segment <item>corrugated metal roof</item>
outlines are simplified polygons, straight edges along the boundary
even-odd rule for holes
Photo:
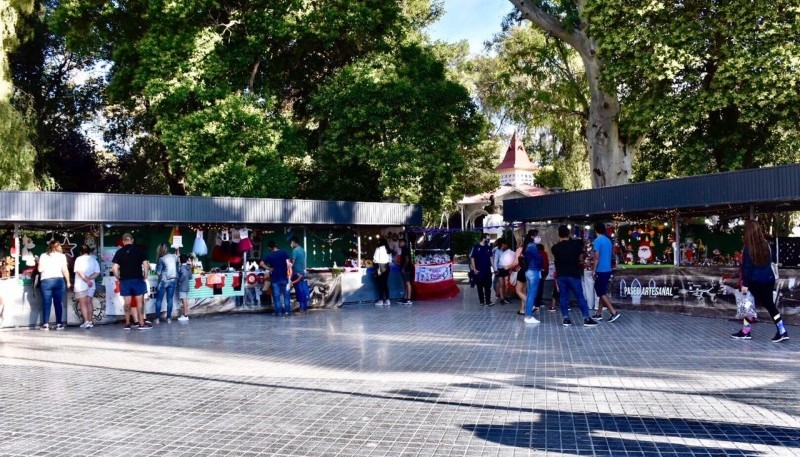
[[[379,226],[402,225],[422,225],[422,206],[393,203],[359,202],[212,197],[77,193],[0,191],[0,218],[7,223],[126,223],[245,224],[326,225],[366,225]]]
[[[543,196],[515,199],[504,202],[504,219],[508,221],[537,221],[576,218],[601,218],[619,214],[629,217],[639,217],[675,209],[684,214],[711,214],[717,212],[737,213],[746,211],[751,204],[761,211],[790,211],[800,209],[800,165],[790,165],[695,176],[572,192],[556,193]]]

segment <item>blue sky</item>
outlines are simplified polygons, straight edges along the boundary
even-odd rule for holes
[[[482,52],[483,42],[491,38],[496,33],[500,31],[502,18],[511,11],[514,6],[507,0],[444,0],[445,13],[442,19],[429,28],[429,32],[433,38],[449,42],[464,40],[469,41],[471,54]]]

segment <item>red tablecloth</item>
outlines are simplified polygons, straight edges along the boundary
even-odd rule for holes
[[[413,289],[413,296],[415,300],[430,300],[456,297],[459,293],[459,289],[453,277],[452,270],[452,263],[444,263],[446,264],[423,265],[415,265]]]

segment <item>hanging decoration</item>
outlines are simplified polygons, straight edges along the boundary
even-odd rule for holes
[[[192,252],[197,256],[204,256],[208,254],[208,248],[204,239],[204,234],[203,230],[199,229],[196,232],[196,238],[193,244]]]
[[[182,236],[180,232],[178,227],[176,226],[172,231],[170,244],[171,243],[172,248],[178,249],[183,247],[182,240]]]
[[[66,233],[64,239],[62,243],[62,249],[64,254],[70,257],[75,257],[74,252],[74,250],[77,245],[70,242],[68,235]]]

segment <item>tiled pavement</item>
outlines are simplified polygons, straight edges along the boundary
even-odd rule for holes
[[[121,326],[105,326],[86,331],[75,328],[62,332],[14,331],[0,333],[0,455],[29,456],[261,455],[298,456],[484,456],[554,455],[653,456],[761,456],[800,455],[800,328],[788,329],[795,339],[779,345],[768,342],[775,329],[767,324],[756,325],[754,341],[734,341],[728,335],[736,324],[724,320],[630,311],[615,323],[603,323],[597,328],[563,328],[556,314],[545,313],[545,323],[525,326],[515,314],[517,304],[480,309],[469,291],[455,300],[385,308],[361,305],[281,319],[268,315],[230,315],[159,326],[149,332],[123,332]]]

